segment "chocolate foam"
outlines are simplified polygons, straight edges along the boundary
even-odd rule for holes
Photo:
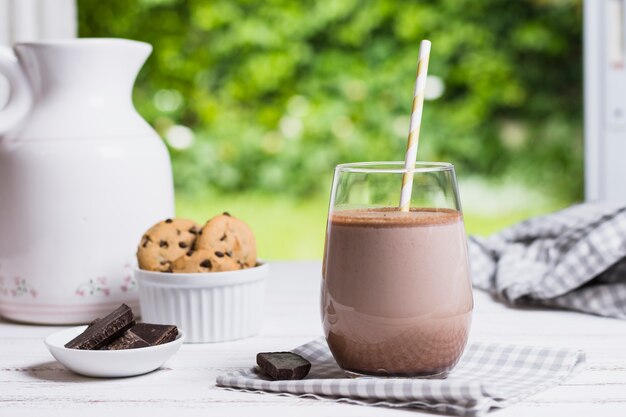
[[[380,208],[339,210],[331,213],[330,220],[333,226],[383,227],[414,227],[452,224],[462,221],[462,213],[456,210],[444,208],[413,208],[408,212],[402,212],[396,207],[384,207]]]

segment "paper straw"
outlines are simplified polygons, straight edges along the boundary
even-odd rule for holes
[[[403,212],[409,212],[412,191],[413,175],[413,171],[416,161],[424,99],[424,93],[426,82],[429,58],[431,46],[431,42],[427,40],[423,40],[420,44],[417,72],[409,129],[408,141],[405,159],[405,172],[403,175],[400,202],[400,210]]]

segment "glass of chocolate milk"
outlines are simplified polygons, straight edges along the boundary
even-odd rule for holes
[[[417,163],[414,169],[410,211],[402,212],[398,206],[403,175],[406,171],[403,162],[367,162],[338,165],[335,171],[328,218],[323,268],[321,311],[325,335],[330,349],[339,366],[352,375],[443,377],[455,366],[465,347],[470,326],[473,305],[465,231],[453,165],[445,163]]]

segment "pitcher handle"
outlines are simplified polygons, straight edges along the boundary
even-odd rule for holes
[[[3,135],[15,127],[28,113],[32,105],[32,91],[28,80],[17,58],[11,49],[0,45],[0,74],[8,79],[10,87],[10,92],[8,101],[4,107],[0,109],[0,135]]]

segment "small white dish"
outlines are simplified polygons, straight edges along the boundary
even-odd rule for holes
[[[269,273],[269,264],[260,263],[255,267],[232,271],[200,273],[172,273],[156,272],[137,269],[133,273],[138,284],[141,314],[144,321],[157,324],[174,324],[185,333],[187,343],[219,342],[240,339],[258,334],[262,326],[266,278]]]
[[[45,339],[45,343],[53,357],[70,370],[76,373],[90,377],[111,378],[135,376],[147,373],[155,370],[162,366],[169,358],[177,352],[184,340],[184,335],[179,331],[175,340],[161,345],[132,349],[110,351],[104,350],[85,350],[65,348],[65,344],[83,332],[88,326],[78,326],[53,333]]]

